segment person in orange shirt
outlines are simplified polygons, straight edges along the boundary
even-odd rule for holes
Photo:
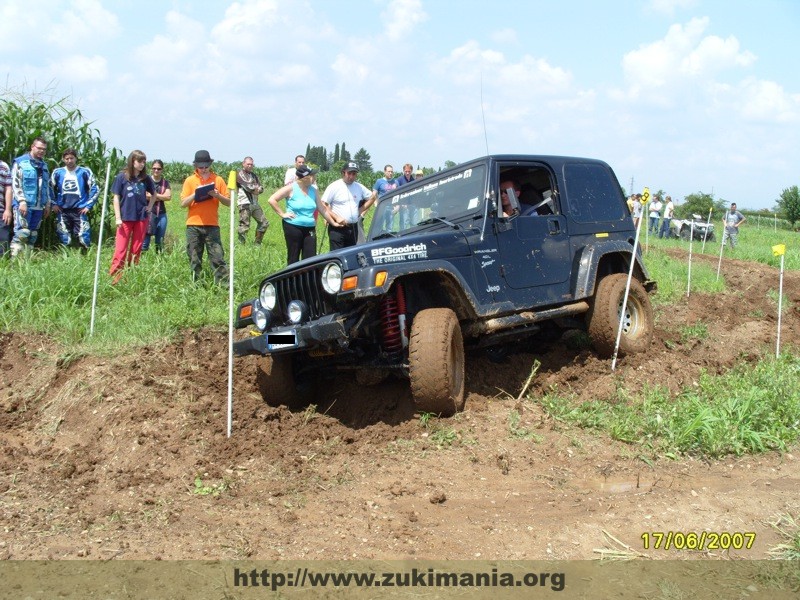
[[[195,172],[184,181],[181,196],[181,207],[188,207],[187,228],[187,251],[194,281],[198,281],[202,274],[202,260],[204,249],[208,252],[209,260],[214,272],[214,281],[218,284],[228,284],[228,266],[225,260],[221,241],[218,214],[219,203],[230,207],[230,200],[225,180],[211,170],[212,160],[208,151],[200,150],[196,152],[194,162]],[[212,188],[205,194],[197,194],[198,187],[213,184]]]

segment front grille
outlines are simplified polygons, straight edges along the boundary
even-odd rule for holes
[[[283,277],[271,280],[277,290],[277,307],[282,317],[286,317],[288,304],[293,300],[301,300],[309,309],[311,319],[316,319],[324,315],[332,313],[334,309],[334,297],[325,292],[321,283],[321,274],[326,264],[322,264],[302,271],[292,273]]]

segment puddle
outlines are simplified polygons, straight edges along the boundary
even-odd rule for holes
[[[612,494],[631,493],[643,493],[651,491],[654,487],[655,481],[649,477],[647,479],[635,476],[629,477],[587,478],[569,481],[569,485],[580,490],[595,491]]]

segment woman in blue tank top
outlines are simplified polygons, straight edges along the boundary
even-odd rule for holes
[[[297,168],[295,181],[282,187],[269,197],[269,203],[282,220],[284,234],[287,246],[287,264],[291,264],[300,260],[301,255],[305,259],[316,255],[316,241],[314,213],[317,209],[317,189],[313,186],[317,170],[303,165]],[[282,210],[278,201],[286,199],[286,209]]]

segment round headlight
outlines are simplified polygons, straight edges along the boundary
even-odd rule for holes
[[[271,311],[275,307],[277,298],[277,293],[273,284],[268,282],[261,289],[259,298],[262,306]]]
[[[330,263],[323,269],[321,280],[322,285],[325,291],[330,294],[335,294],[340,291],[342,283],[342,276],[341,267],[335,263]]]
[[[307,313],[308,313],[306,305],[302,302],[298,300],[294,300],[289,303],[287,308],[289,320],[294,324],[298,324],[305,320]]]

